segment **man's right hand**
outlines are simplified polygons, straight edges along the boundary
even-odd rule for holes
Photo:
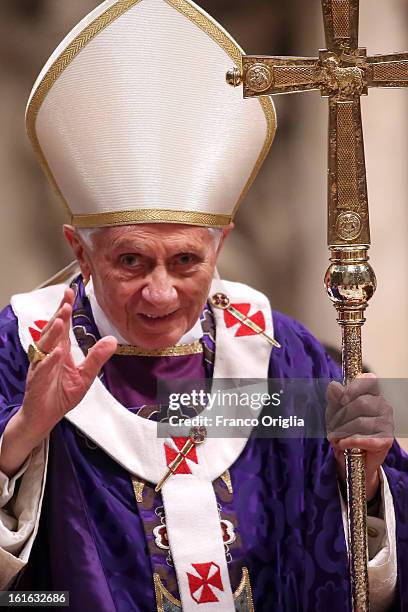
[[[71,345],[69,334],[74,296],[72,289],[67,288],[58,310],[43,330],[37,346],[41,351],[49,354],[45,359],[29,367],[23,404],[20,410],[11,418],[4,431],[0,459],[0,470],[10,477],[15,474],[34,448],[47,436],[52,429],[66,414],[80,403],[103,366],[116,350],[117,342],[113,336],[107,336],[98,341],[81,364],[76,367],[71,354]]]

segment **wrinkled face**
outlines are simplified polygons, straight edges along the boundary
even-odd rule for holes
[[[217,247],[213,236],[206,228],[169,224],[145,224],[101,229],[92,236],[93,246],[92,250],[77,238],[70,240],[85,276],[91,274],[97,301],[107,316],[119,332],[128,342],[145,348],[156,349],[174,345],[196,322],[207,299],[217,257]]]

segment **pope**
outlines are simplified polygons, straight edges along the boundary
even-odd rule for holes
[[[319,343],[300,323],[272,310],[266,296],[248,286],[218,279],[216,264],[237,209],[267,153],[277,125],[270,98],[245,100],[224,81],[232,60],[239,66],[242,51],[231,37],[201,9],[188,0],[106,0],[73,29],[49,59],[34,86],[27,108],[27,129],[38,158],[71,217],[63,230],[76,262],[40,290],[14,296],[0,315],[0,585],[2,589],[69,591],[71,609],[157,611],[304,611],[351,610],[346,543],[347,519],[344,501],[344,449],[356,447],[365,449],[368,511],[370,601],[373,610],[393,610],[408,607],[407,567],[408,537],[406,526],[408,459],[392,437],[392,410],[381,393],[375,375],[364,375],[345,388],[337,381],[329,385],[326,398],[312,385],[301,409],[327,425],[328,437],[307,435],[264,437],[213,437],[201,431],[188,440],[179,436],[159,437],[157,425],[169,421],[169,407],[158,402],[159,382],[230,379],[339,381],[341,372]],[[299,407],[294,400],[287,409],[295,414]]]

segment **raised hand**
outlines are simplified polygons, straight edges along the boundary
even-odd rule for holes
[[[4,433],[0,459],[0,470],[9,475],[14,474],[35,446],[39,444],[59,421],[82,400],[104,364],[113,354],[118,343],[114,337],[108,336],[100,339],[89,352],[84,361],[78,366],[73,362],[69,333],[74,297],[74,292],[67,288],[58,310],[43,330],[37,345],[41,352],[49,354],[43,360],[31,365],[28,372],[25,396],[21,408],[9,422]]]

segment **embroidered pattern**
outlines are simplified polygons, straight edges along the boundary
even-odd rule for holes
[[[91,450],[95,450],[99,447],[91,441],[88,437],[84,435],[82,431],[77,428],[75,428],[76,433],[83,441],[86,447]]]
[[[171,416],[172,418],[176,417],[180,420],[193,418],[198,415],[200,411],[198,407],[192,406],[174,409],[169,407],[168,405],[160,404],[154,405],[144,405],[137,409],[135,413],[141,417],[163,423],[168,423]]]
[[[235,333],[235,337],[257,335],[259,332],[242,323],[232,314],[228,310],[224,310],[224,320],[227,328],[229,328],[239,324],[239,326]],[[265,323],[265,319],[262,311],[258,311],[252,315],[248,316],[252,305],[245,303],[240,304],[231,304],[231,306],[237,310],[250,321],[256,325],[263,331],[265,331],[266,324]]]
[[[35,325],[35,329],[34,327],[29,327],[29,331],[34,342],[38,342],[40,340],[42,331],[48,323],[48,321],[40,320],[35,320],[33,324]]]
[[[236,612],[254,612],[254,607],[248,570],[245,566],[242,570],[242,576],[238,587],[234,593],[234,608]],[[181,609],[181,604],[180,600],[174,597],[163,585],[159,573],[154,573],[154,580],[157,608],[157,612],[179,612]]]
[[[230,544],[234,542],[236,537],[234,528],[233,524],[229,521],[225,519],[221,519],[220,523],[221,525],[223,537],[223,541],[225,545],[226,545]]]
[[[155,511],[156,516],[160,518],[160,525],[157,526],[152,530],[155,541],[156,546],[161,549],[167,551],[166,564],[171,567],[174,567],[168,539],[166,522],[165,519],[165,515],[164,506],[159,506]]]
[[[73,317],[73,331],[76,337],[79,346],[86,356],[91,348],[95,345],[97,341],[97,337],[93,334],[89,333],[84,325],[75,324],[75,319],[85,316],[82,314],[78,314]]]
[[[156,494],[151,483],[140,483],[132,487],[135,495],[135,511],[140,514],[145,532],[148,550],[154,568],[157,606],[159,612],[171,612],[181,609],[177,581],[168,541],[163,504],[160,494]],[[237,612],[254,612],[251,603],[249,578],[246,568],[242,568],[243,563],[242,548],[239,531],[234,508],[231,478],[224,474],[214,481],[214,489],[220,512],[220,522],[232,588],[234,593],[235,607]],[[78,341],[85,355],[88,348],[100,338],[92,314],[89,302],[80,275],[71,285],[76,295],[73,317],[73,328]],[[201,321],[204,334],[202,340],[204,348],[204,355],[207,377],[212,378],[215,353],[215,325],[213,312],[207,302],[201,316]],[[169,416],[168,406],[145,406],[136,410],[138,416],[158,421],[167,421]],[[182,416],[194,417],[198,412],[192,405],[179,411]],[[169,448],[176,454],[179,448],[174,440],[165,440]],[[194,462],[189,452],[188,459],[184,458],[183,463],[190,469]],[[87,447],[94,448],[92,442],[87,440],[82,434]],[[191,573],[195,575],[195,571],[191,568]],[[243,570],[246,574],[243,582]]]
[[[230,550],[229,545],[234,543],[236,541],[237,537],[234,524],[230,521],[222,517],[222,507],[220,503],[217,503],[218,510],[222,535],[224,546],[227,565],[232,562],[232,556]]]
[[[174,444],[177,448],[177,450],[169,446],[165,442],[164,446],[166,458],[167,466],[170,467],[170,465],[174,460],[179,455],[185,444],[188,438],[184,437],[173,437],[172,440]],[[187,460],[191,461],[198,464],[198,459],[195,445],[194,447],[193,445],[181,461],[178,466],[173,472],[173,474],[190,474],[192,473]]]
[[[259,310],[251,316],[248,316],[251,308],[249,304],[245,303],[239,304],[231,304],[229,298],[223,293],[217,292],[211,298],[211,302],[215,308],[220,309],[224,311],[224,322],[227,328],[240,324],[235,334],[235,337],[242,336],[248,336],[260,334],[273,346],[277,348],[282,348],[280,344],[272,337],[265,333],[266,324],[263,313]]]
[[[209,562],[205,563],[191,564],[196,573],[194,574],[187,572],[187,574],[191,596],[194,601],[199,604],[203,603],[218,602],[219,600],[214,591],[211,587],[220,591],[224,591],[219,565],[213,562]]]
[[[207,367],[208,377],[212,376],[215,358],[215,327],[213,314],[207,302],[200,317],[201,324],[204,334],[202,339],[204,356],[205,363]]]
[[[233,489],[231,477],[229,470],[227,469],[220,477],[220,478],[224,483],[227,488],[227,489],[230,494],[233,494]]]
[[[132,483],[134,494],[135,494],[135,498],[138,504],[143,502],[143,492],[145,484],[144,480],[139,480],[135,478],[137,477],[132,476],[131,481],[132,479]]]

